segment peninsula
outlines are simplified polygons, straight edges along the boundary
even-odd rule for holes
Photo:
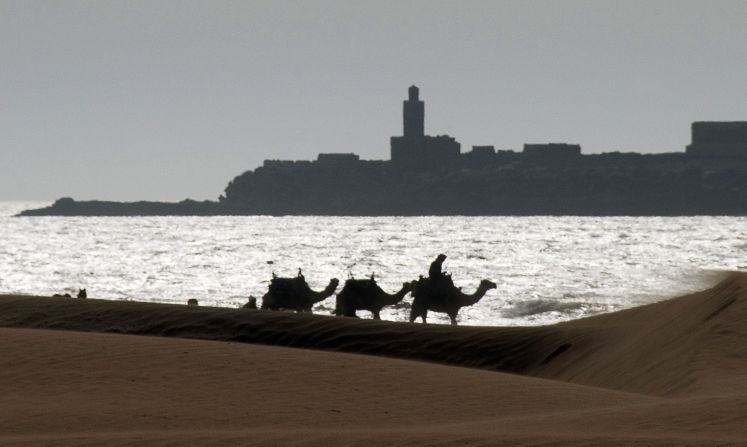
[[[47,208],[23,211],[20,215],[115,216],[140,215],[464,215],[576,215],[599,216],[628,215],[747,215],[747,122],[692,122],[692,141],[685,151],[655,154],[621,153],[583,154],[579,144],[557,143],[525,144],[522,151],[496,149],[491,145],[473,146],[469,152],[462,152],[460,142],[448,135],[431,136],[424,133],[425,108],[416,86],[411,86],[403,106],[403,135],[391,137],[390,160],[362,160],[355,153],[320,153],[315,161],[266,160],[262,166],[242,173],[229,182],[223,194],[215,201],[185,200],[179,203],[80,201],[63,197]]]

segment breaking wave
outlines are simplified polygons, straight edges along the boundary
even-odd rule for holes
[[[502,312],[504,318],[519,318],[533,316],[548,313],[557,313],[572,316],[586,313],[593,306],[589,303],[581,302],[569,302],[545,299],[531,300],[514,303],[512,307],[504,310]]]

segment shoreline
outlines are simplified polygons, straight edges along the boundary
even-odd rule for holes
[[[69,217],[155,217],[180,216],[184,217],[261,216],[282,217],[286,216],[343,217],[541,217],[699,217],[747,217],[747,211],[737,207],[733,208],[723,207],[715,210],[705,206],[693,208],[684,207],[669,209],[651,205],[634,205],[616,208],[609,207],[587,208],[582,204],[567,208],[558,209],[542,205],[523,207],[470,210],[456,208],[452,210],[427,209],[408,213],[404,208],[391,209],[383,208],[373,212],[369,210],[334,210],[321,208],[315,211],[303,208],[279,210],[246,208],[209,200],[199,201],[187,199],[177,202],[143,201],[126,202],[91,200],[76,200],[69,198],[60,198],[47,207],[23,210],[12,217],[56,216]]]

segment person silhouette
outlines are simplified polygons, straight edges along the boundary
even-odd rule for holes
[[[256,298],[252,296],[249,296],[249,299],[247,303],[242,306],[242,308],[249,309],[257,309]]]
[[[435,260],[431,264],[429,270],[429,277],[433,280],[437,280],[441,279],[444,275],[442,271],[442,265],[445,260],[447,256],[443,254],[439,254]]]

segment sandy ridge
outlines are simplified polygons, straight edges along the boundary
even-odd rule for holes
[[[553,326],[530,328],[475,328],[381,322],[281,313],[93,300],[7,296],[0,299],[0,445],[372,445],[484,445],[747,445],[747,273],[734,273],[709,290],[647,306]]]

